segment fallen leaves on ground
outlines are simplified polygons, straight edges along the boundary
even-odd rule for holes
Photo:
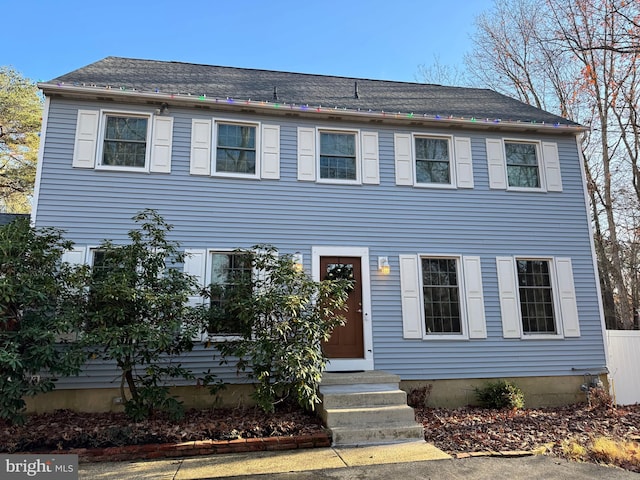
[[[92,448],[159,443],[175,443],[199,440],[231,440],[241,438],[257,438],[311,434],[324,431],[320,418],[294,407],[280,409],[269,415],[258,409],[227,409],[189,410],[182,421],[172,422],[162,415],[135,423],[123,413],[86,413],[64,410],[29,416],[26,424],[19,426],[0,422],[0,452],[5,453],[44,450],[61,450],[73,448]]]
[[[570,441],[588,448],[596,438],[603,437],[619,440],[628,440],[637,441],[640,437],[640,405],[627,406],[614,408],[606,407],[591,408],[586,405],[579,404],[561,407],[517,410],[499,410],[474,407],[467,407],[455,409],[431,408],[416,408],[416,418],[424,425],[426,441],[451,454],[490,451],[499,452],[525,450],[549,451],[561,457],[569,457],[567,450],[561,447]]]

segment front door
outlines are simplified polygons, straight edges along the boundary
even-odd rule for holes
[[[323,343],[323,350],[328,359],[364,359],[363,318],[363,306],[361,257],[341,256],[320,256],[320,272],[322,280],[331,279],[346,279],[353,280],[353,287],[349,292],[346,311],[341,313],[346,317],[346,324],[335,328],[329,340]]]

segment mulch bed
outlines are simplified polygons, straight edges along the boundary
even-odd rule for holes
[[[614,408],[606,407],[591,408],[586,405],[579,404],[561,407],[517,410],[496,410],[473,407],[466,407],[457,409],[423,408],[416,409],[416,418],[424,424],[426,441],[453,455],[472,452],[494,452],[535,450],[548,451],[563,458],[567,456],[561,445],[568,440],[575,441],[581,445],[586,446],[595,438],[602,436],[618,440],[640,441],[640,405],[627,406]],[[639,471],[638,467],[621,465],[628,469]]]
[[[124,459],[128,455],[138,458],[148,458],[152,455],[172,456],[270,449],[310,448],[329,445],[330,440],[319,418],[296,407],[287,407],[268,415],[257,409],[229,409],[189,410],[182,421],[172,422],[162,416],[135,423],[122,413],[81,413],[62,409],[52,413],[29,416],[26,425],[18,426],[0,422],[0,453],[57,451],[62,453],[78,452],[87,459]],[[585,405],[572,405],[563,407],[517,410],[498,410],[469,407],[454,409],[432,408],[416,408],[416,419],[424,424],[426,441],[455,457],[474,452],[494,452],[539,450],[566,457],[561,445],[569,439],[585,445],[598,436],[636,441],[640,440],[640,405],[612,408],[591,408]],[[121,456],[94,453],[101,449]],[[638,467],[621,465],[629,470],[640,471]]]
[[[229,409],[189,410],[182,421],[173,422],[161,415],[144,421],[133,422],[123,413],[84,413],[67,410],[60,410],[50,413],[29,416],[27,422],[20,426],[0,422],[0,453],[103,448],[150,444],[171,444],[207,440],[231,441],[241,439],[281,437],[303,437],[326,432],[318,417],[290,407],[280,409],[269,415],[257,409]]]

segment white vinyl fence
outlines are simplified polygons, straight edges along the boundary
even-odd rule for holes
[[[626,405],[640,403],[640,331],[620,330],[607,330],[608,352],[609,357],[608,362],[609,376],[611,383],[611,392],[614,397],[615,403],[619,405]]]

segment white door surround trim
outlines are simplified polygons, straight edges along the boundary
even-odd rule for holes
[[[330,372],[362,370],[373,370],[374,366],[373,355],[371,301],[369,251],[368,247],[316,246],[312,248],[312,278],[316,281],[320,281],[320,257],[325,256],[333,256],[360,257],[361,261],[363,324],[364,358],[348,359],[333,359],[328,362],[326,370]]]

